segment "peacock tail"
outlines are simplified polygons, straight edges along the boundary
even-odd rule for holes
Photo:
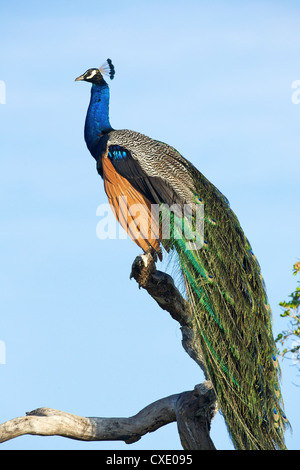
[[[185,284],[186,293],[189,301],[191,320],[198,337],[207,373],[213,385],[219,406],[236,449],[284,449],[284,431],[288,423],[284,414],[279,382],[280,374],[272,331],[271,312],[258,262],[236,216],[231,209],[225,196],[187,160],[171,146],[130,130],[114,130],[109,123],[109,88],[103,77],[103,73],[108,72],[113,79],[114,69],[110,60],[105,66],[98,69],[90,69],[77,79],[92,83],[91,98],[85,124],[85,139],[88,147],[97,164],[97,170],[104,182],[104,187],[110,204],[119,222],[139,247],[145,251],[153,249],[162,257],[161,245],[166,252],[175,251]],[[169,214],[170,232],[166,237],[164,217]],[[131,210],[136,204],[140,207],[139,216]],[[202,224],[199,230],[197,213],[202,214]]]
[[[226,198],[198,171],[192,170],[196,189],[195,198],[199,204],[204,204],[204,237],[202,249],[191,250],[184,238],[176,237],[176,227],[182,223],[174,218],[174,240],[164,242],[168,249],[172,243],[177,253],[184,278],[194,327],[197,331],[208,374],[216,393],[219,407],[224,417],[229,433],[236,448],[250,450],[285,449],[284,438],[284,430],[287,424],[287,420],[284,414],[279,382],[280,372],[276,356],[276,348],[272,332],[271,312],[258,262],[242,229]]]

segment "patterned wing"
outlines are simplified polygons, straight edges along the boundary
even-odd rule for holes
[[[135,187],[157,203],[163,202],[170,205],[176,203],[182,205],[185,203],[192,203],[194,199],[194,182],[189,169],[195,168],[173,148],[166,144],[152,139],[142,134],[132,131],[122,130],[110,132],[108,143],[113,164],[119,173],[129,180]]]

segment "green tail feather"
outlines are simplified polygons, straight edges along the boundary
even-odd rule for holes
[[[194,180],[197,192],[196,199],[200,204],[204,204],[204,243],[202,248],[197,250],[188,249],[187,241],[176,236],[178,228],[183,221],[174,216],[172,239],[163,243],[166,248],[173,246],[177,251],[184,278],[193,320],[199,334],[199,339],[207,370],[215,390],[220,410],[223,415],[233,442],[237,449],[285,449],[283,434],[288,421],[282,410],[282,402],[279,384],[280,373],[275,354],[276,348],[272,333],[271,314],[267,300],[259,265],[234,213],[232,212],[226,199],[206,178],[195,170]]]

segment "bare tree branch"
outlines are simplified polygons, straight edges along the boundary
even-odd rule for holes
[[[181,326],[182,338],[182,345],[191,358],[196,361],[203,371],[207,380],[209,379],[206,369],[196,332],[190,312],[189,303],[184,299],[175,285],[172,277],[165,273],[157,270],[155,265],[156,255],[149,252],[139,256],[135,260],[132,266],[132,271],[130,277],[136,280],[140,287],[144,288],[149,294],[158,304],[162,309],[168,311],[174,320],[178,321]]]
[[[188,307],[188,303],[181,295],[179,291],[175,286],[174,282],[171,276],[163,272],[156,270],[155,261],[155,256],[150,252],[136,257],[133,263],[130,278],[134,278],[141,287],[147,290],[147,291],[154,299],[162,309],[168,311],[172,317],[174,319],[179,322],[181,326],[187,326],[191,324],[191,318]]]
[[[147,406],[134,416],[127,418],[82,417],[49,408],[40,408],[28,413],[23,417],[13,419],[0,425],[0,443],[25,434],[49,436],[55,435],[73,439],[89,441],[112,441],[120,440],[129,444],[137,441],[144,435],[172,422],[177,421],[178,431],[183,448],[189,450],[211,450],[215,448],[209,434],[211,421],[217,410],[217,403],[211,381],[207,380],[202,385],[197,385],[193,391],[189,391],[167,397],[157,401]],[[155,262],[157,257],[150,252],[136,258],[132,266],[131,278],[135,279],[139,285],[149,293],[162,309],[166,310],[181,325],[182,343],[185,350],[203,370],[206,378],[208,379],[203,358],[189,309],[189,305],[175,286],[172,278],[167,274],[156,270]]]
[[[177,421],[181,439],[184,449],[189,438],[189,431],[185,417],[198,412],[197,424],[199,440],[193,443],[196,449],[201,447],[215,449],[208,435],[214,399],[211,395],[210,383],[204,383],[193,391],[186,392],[161,399],[147,406],[134,416],[127,418],[82,417],[50,408],[40,408],[30,412],[26,416],[13,419],[0,425],[0,442],[4,442],[19,436],[27,434],[45,436],[60,436],[73,439],[88,441],[112,441],[120,440],[130,444],[137,441],[144,435],[172,422]]]

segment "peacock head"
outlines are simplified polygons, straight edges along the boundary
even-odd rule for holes
[[[101,67],[97,68],[92,68],[88,69],[85,73],[75,79],[75,81],[86,81],[92,83],[98,84],[104,81],[103,75],[107,75],[112,79],[113,79],[115,74],[115,70],[111,60],[107,58],[107,60]]]

